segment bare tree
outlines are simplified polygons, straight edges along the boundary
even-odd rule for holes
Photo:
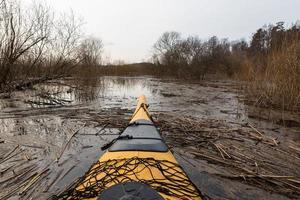
[[[172,60],[173,55],[176,51],[176,48],[178,48],[178,44],[180,43],[181,39],[181,37],[179,33],[177,32],[171,31],[173,32],[167,32],[163,33],[163,34],[154,45],[154,54],[156,54],[157,59],[161,60],[159,61],[165,64],[170,64],[173,59]]]
[[[0,68],[1,72],[0,77],[0,90],[7,86],[14,87],[14,85],[29,81],[33,78],[35,79],[44,80],[55,77],[65,75],[75,66],[79,63],[78,50],[82,36],[81,31],[82,20],[76,17],[73,13],[65,13],[58,15],[46,6],[40,3],[33,3],[27,6],[22,5],[19,0],[2,0],[0,3]]]
[[[3,0],[1,5],[0,12],[1,19],[0,24],[1,29],[0,32],[0,66],[2,71],[0,79],[3,84],[13,80],[18,67],[25,59],[25,57],[32,57],[31,50],[36,46],[43,47],[43,43],[47,38],[49,33],[48,29],[50,25],[49,22],[48,10],[44,7],[40,6],[38,7],[34,7],[31,11],[23,12],[20,3],[16,1]],[[34,64],[41,53],[37,53],[37,57],[32,59]]]
[[[79,64],[78,50],[80,46],[80,41],[82,37],[81,27],[83,23],[82,19],[76,17],[73,12],[69,13],[65,13],[61,14],[58,18],[54,19],[53,31],[50,37],[50,42],[47,46],[47,54],[45,54],[47,61],[45,64],[50,71],[49,73],[58,75],[62,76],[67,74],[71,70]]]
[[[173,32],[167,32],[163,33],[163,34],[154,45],[154,49],[159,53],[163,54],[167,52],[168,51],[174,51],[176,47],[181,40],[181,38],[180,33],[172,31]]]
[[[92,37],[91,37],[84,39],[81,43],[79,49],[79,55],[80,61],[83,65],[88,66],[96,66],[101,65],[102,61],[102,55],[101,55],[103,51],[103,45],[102,40]]]

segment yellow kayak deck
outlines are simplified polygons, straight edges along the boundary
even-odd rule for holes
[[[141,96],[138,101],[138,104],[130,122],[130,126],[120,135],[119,140],[115,140],[112,144],[107,147],[108,149],[90,169],[88,173],[82,178],[73,191],[64,196],[68,199],[97,199],[102,192],[111,187],[120,183],[131,182],[137,182],[146,184],[157,192],[164,200],[201,200],[200,193],[177,162],[173,155],[167,147],[158,132],[154,131],[154,127],[148,108],[145,96]],[[147,137],[147,131],[153,131],[152,137]],[[80,196],[83,194],[82,198],[77,198],[76,195]],[[140,133],[133,133],[138,131]],[[126,134],[131,134],[130,136]]]

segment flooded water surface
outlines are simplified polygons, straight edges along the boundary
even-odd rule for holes
[[[286,113],[283,121],[281,112],[268,110],[245,105],[243,96],[238,83],[226,80],[222,81],[209,81],[198,83],[184,83],[178,80],[160,79],[149,77],[102,77],[100,78],[57,80],[35,86],[25,91],[19,91],[8,94],[3,94],[0,99],[0,192],[1,199],[14,198],[20,196],[25,199],[32,197],[36,199],[43,199],[60,192],[76,179],[82,176],[103,152],[99,148],[117,136],[124,125],[129,119],[135,107],[137,97],[143,94],[147,97],[151,113],[155,115],[159,113],[167,113],[176,116],[184,116],[203,119],[213,119],[222,120],[232,124],[243,125],[250,122],[259,129],[298,150],[300,141],[300,115]],[[208,197],[212,199],[292,199],[297,197],[267,191],[245,181],[233,180],[219,176],[220,171],[206,161],[200,159],[196,160],[185,154],[185,148],[173,147],[173,151],[175,156],[196,185]],[[21,185],[17,190],[21,188],[25,191],[10,196],[11,192],[15,188],[16,178],[22,179],[29,179],[37,175],[36,187],[32,188]],[[110,121],[123,118],[122,122],[114,122],[118,127],[110,127]],[[39,174],[32,175],[36,169],[39,169]]]

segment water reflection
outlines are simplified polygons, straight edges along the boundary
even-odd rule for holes
[[[241,95],[233,90],[229,90],[230,86],[227,82],[209,82],[200,84],[184,83],[172,80],[172,81],[162,80],[150,77],[122,77],[112,76],[114,77],[104,76],[106,77],[73,78],[36,85],[33,90],[28,90],[25,92],[17,92],[13,94],[11,99],[0,99],[0,109],[25,108],[31,107],[36,108],[69,107],[80,106],[96,111],[105,108],[123,108],[134,109],[136,102],[136,98],[142,94],[146,95],[152,112],[161,111],[173,112],[179,115],[190,115],[200,117],[208,117],[241,121],[248,121],[248,112],[252,112],[244,103],[241,99]]]
[[[90,108],[92,110],[97,110],[101,108],[112,108],[117,107],[133,109],[136,103],[136,98],[142,94],[146,95],[152,111],[171,111],[179,114],[225,118],[229,117],[233,119],[243,120],[247,118],[245,111],[244,104],[240,102],[237,94],[233,92],[223,91],[223,88],[216,88],[194,84],[182,83],[174,81],[162,81],[159,79],[148,77],[139,77],[135,78],[129,77],[107,77],[75,78],[48,83],[35,86],[34,90],[29,90],[18,95],[15,102],[17,107],[28,106],[36,108],[61,107],[79,105]],[[4,100],[0,105],[6,108],[8,101]],[[20,106],[20,101],[26,104]]]
[[[104,88],[103,80],[100,78],[94,77],[92,78],[81,78],[75,79],[70,81],[72,85],[76,86],[75,87],[72,91],[71,89],[70,92],[74,97],[75,104],[76,103],[93,101],[100,97],[100,94],[103,93],[105,86]]]
[[[155,93],[155,89],[151,89],[151,84],[148,83],[149,79],[139,79],[123,77],[94,77],[92,78],[83,78],[71,79],[59,82],[53,82],[36,86],[34,91],[30,91],[28,99],[25,99],[25,102],[36,108],[59,106],[77,104],[87,103],[91,103],[97,101],[103,103],[101,99],[108,99],[118,102],[122,99],[130,99],[135,98],[142,94],[143,94],[151,98]]]
[[[136,98],[137,97],[143,94],[149,97],[149,98],[156,94],[154,92],[152,86],[153,85],[149,82],[154,80],[156,79],[150,79],[144,78],[146,79],[141,78],[119,77],[111,78],[113,77],[107,77],[105,78],[105,82],[109,84],[108,85],[109,90],[107,90],[106,96],[110,95],[111,96],[116,96],[125,98],[132,97]]]

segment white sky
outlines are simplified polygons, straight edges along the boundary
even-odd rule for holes
[[[121,59],[127,62],[137,62],[148,59],[151,54],[151,47],[163,32],[168,31],[176,31],[181,32],[183,36],[190,35],[199,35],[199,37],[205,39],[211,36],[215,35],[221,38],[228,38],[232,40],[243,38],[248,40],[256,29],[266,24],[284,21],[290,24],[296,22],[300,17],[300,0],[45,0],[51,6],[60,10],[68,10],[71,8],[77,14],[81,15],[86,22],[85,29],[86,34],[101,38],[104,42],[105,46],[106,55],[110,56],[112,60]]]

